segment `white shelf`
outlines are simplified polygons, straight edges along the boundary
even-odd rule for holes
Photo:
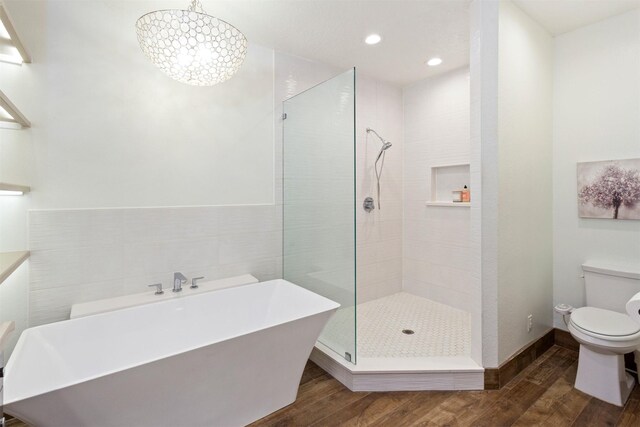
[[[28,186],[5,183],[0,182],[0,191],[0,195],[7,195],[5,194],[1,194],[3,192],[13,192],[17,193],[14,195],[23,195],[30,192],[31,188]],[[15,194],[11,194],[9,195],[13,195]]]
[[[14,63],[14,64],[31,63],[31,56],[20,39],[7,10],[2,0],[0,0],[0,21],[9,37],[8,38],[0,36],[0,61]]]
[[[459,202],[439,201],[429,201],[425,203],[428,206],[450,207],[466,207],[466,208],[470,207],[471,203],[469,202]]]
[[[11,125],[15,125],[19,128],[29,128],[31,125],[30,121],[26,118],[8,98],[1,90],[0,92],[0,123],[3,123]]]
[[[30,253],[29,251],[17,251],[15,252],[0,252],[0,284],[8,277],[29,257]]]

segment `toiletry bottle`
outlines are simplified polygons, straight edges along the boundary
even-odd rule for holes
[[[465,185],[462,191],[462,202],[470,202],[470,192],[467,186]]]

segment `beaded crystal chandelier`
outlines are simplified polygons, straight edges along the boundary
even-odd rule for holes
[[[173,9],[153,11],[142,16],[136,22],[137,39],[145,55],[159,68],[171,78],[190,85],[209,86],[228,80],[240,69],[246,55],[247,39],[239,30],[228,23],[205,13],[199,0],[192,0],[188,10]]]

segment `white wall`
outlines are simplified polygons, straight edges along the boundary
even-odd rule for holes
[[[282,240],[281,181],[279,172],[277,182],[276,203],[263,205],[135,208],[40,209],[31,211],[29,217],[29,246],[32,252],[30,264],[30,322],[31,326],[66,319],[72,304],[87,301],[146,291],[146,284],[161,282],[170,288],[173,271],[181,271],[188,276],[203,275],[211,279],[246,273],[252,274],[262,280],[282,277]],[[334,75],[336,69],[299,58],[276,52],[274,56],[274,68],[267,73],[277,75],[273,90],[277,95],[270,117],[276,128],[276,170],[281,171],[282,134],[281,101]]]
[[[0,127],[0,182],[22,185],[32,185],[33,160],[32,129],[12,129]],[[0,321],[11,320],[16,321],[16,329],[8,346],[6,356],[10,354],[20,334],[28,326],[28,282],[29,262],[27,261],[7,279],[0,286]],[[0,197],[0,252],[21,251],[27,249],[27,214],[32,198],[30,193],[23,196]],[[26,113],[16,90],[14,82],[29,75],[29,66],[21,66],[14,64],[0,62],[0,88],[18,108],[21,112]]]
[[[476,0],[472,3],[471,66],[471,181],[475,190],[471,215],[473,280],[482,279],[482,359],[484,367],[496,367],[530,342],[538,338],[552,326],[552,191],[551,168],[552,140],[552,57],[553,41],[550,35],[509,1]],[[533,314],[533,331],[527,333],[527,317]]]
[[[546,31],[512,3],[500,2],[499,20],[498,117],[498,248],[498,330],[499,336],[498,363],[503,361],[530,342],[545,333],[552,326],[552,158],[552,137],[553,39]],[[527,317],[533,314],[533,330],[527,333]]]
[[[137,6],[61,1],[54,5],[46,2],[10,2],[13,14],[35,61],[22,69],[27,73],[2,76],[33,123],[28,161],[33,166],[28,245],[24,207],[12,220],[24,224],[20,246],[32,249],[29,314],[32,326],[66,318],[73,303],[143,291],[145,284],[162,280],[167,285],[173,270],[215,278],[249,271],[262,279],[281,276],[281,142],[282,138],[281,101],[343,71],[252,45],[242,70],[232,80],[211,88],[191,87],[169,80],[141,55],[130,24],[138,17]],[[358,167],[359,197],[372,189],[372,158],[377,152],[379,142],[366,139],[364,128],[370,125],[395,143],[387,158],[383,182],[384,212],[358,217],[360,264],[368,274],[362,274],[363,301],[392,293],[401,288],[402,178],[402,107],[400,90],[359,75]],[[243,207],[214,207],[227,204],[251,206]]]
[[[32,145],[30,129],[8,129],[0,128],[0,182],[29,186],[32,182]],[[27,249],[27,238],[26,213],[31,201],[31,193],[21,196],[0,197],[0,252],[22,250]],[[17,67],[19,72],[21,67],[0,62],[0,76],[6,71],[14,71],[8,67]],[[11,98],[11,87],[3,91]],[[0,85],[4,79],[0,77]]]
[[[142,291],[149,280],[169,282],[171,270],[183,270],[188,274],[204,274],[211,278],[249,272],[263,279],[280,277],[280,218],[274,194],[274,51],[251,44],[245,65],[235,79],[211,88],[191,87],[168,79],[145,58],[137,44],[133,22],[148,6],[142,2],[105,5],[101,2],[41,1],[7,3],[22,39],[32,53],[33,63],[20,66],[0,63],[0,87],[32,122],[31,130],[0,130],[0,181],[31,185],[33,191],[25,197],[5,197],[0,200],[0,251],[31,249],[32,259],[3,284],[0,320],[10,315],[21,327],[64,319],[75,302]],[[107,207],[204,205],[247,204],[246,208],[101,209]],[[28,221],[27,209],[36,209]]]
[[[29,218],[31,258],[30,309],[31,326],[65,319],[73,303],[145,291],[145,285],[161,281],[169,288],[173,271],[181,271],[188,276],[203,275],[210,279],[245,273],[252,273],[262,281],[282,276],[282,252],[281,179],[278,171],[276,203],[267,205],[136,208],[65,209],[32,210]],[[269,73],[278,76],[273,87],[276,99],[271,116],[276,130],[276,170],[281,171],[282,134],[281,101],[336,74],[338,70],[310,61],[276,52],[274,56],[274,67]]]
[[[466,68],[453,71],[421,82],[404,89],[405,132],[404,157],[404,288],[408,292],[470,312],[479,296],[478,288],[471,283],[470,248],[470,208],[461,205],[454,207],[426,206],[425,202],[432,200],[431,166],[458,164],[470,164],[470,101],[469,72]],[[470,184],[468,174],[457,181],[457,189]]]
[[[22,67],[26,71],[17,76],[2,76],[2,83],[10,87],[14,100],[33,123],[32,131],[35,170],[32,196],[34,208],[65,208],[246,204],[274,203],[274,83],[273,50],[251,44],[245,63],[234,79],[212,87],[193,87],[171,80],[158,70],[143,54],[138,45],[134,28],[135,20],[150,6],[144,2],[112,4],[60,0],[55,2],[33,1],[9,1],[9,7],[25,42],[33,55],[33,63]]]
[[[29,300],[28,283],[29,263],[27,260],[11,274],[0,286],[0,321],[15,321],[15,329],[11,336],[5,349],[5,362],[15,346],[20,335],[29,325],[28,312]]]
[[[576,171],[576,162],[633,158],[640,158],[640,10],[635,10],[576,30],[556,37],[554,57],[555,69],[553,148],[554,214],[554,303],[568,303],[578,307],[585,305],[584,282],[582,278],[581,264],[586,261],[603,261],[613,263],[640,263],[640,221],[628,221],[605,219],[584,219],[578,217]],[[566,328],[558,315],[555,319],[555,327]]]
[[[31,185],[31,147],[30,130],[26,129],[21,130],[0,128],[0,182],[24,185]],[[20,334],[28,325],[28,300],[29,260],[25,263],[0,285],[0,322],[10,320],[16,321],[16,329],[7,348],[7,355],[10,354]],[[31,197],[29,193],[23,196],[0,196],[0,252],[22,251],[28,248],[27,239],[27,213],[30,203]],[[0,75],[9,67],[21,68],[14,65],[0,63]]]
[[[337,74],[339,70],[251,44],[245,65],[234,79],[212,88],[191,87],[170,80],[151,65],[139,50],[132,26],[144,5],[61,2],[10,2],[11,9],[35,62],[3,74],[0,83],[9,87],[12,98],[34,123],[27,142],[7,141],[7,134],[3,133],[1,172],[22,183],[26,180],[12,172],[25,163],[34,172],[28,183],[34,190],[27,198],[2,200],[3,249],[31,248],[30,277],[24,273],[21,288],[29,290],[29,318],[32,326],[66,318],[73,303],[143,291],[148,283],[162,281],[169,287],[172,271],[214,278],[249,272],[264,280],[281,276],[281,125],[281,101]],[[16,147],[27,147],[27,152],[18,151],[11,163],[6,160]],[[34,209],[29,216],[29,239],[27,243],[27,207]],[[248,206],[209,206],[229,204]]]
[[[497,128],[498,120],[498,30],[499,2],[491,0],[473,0],[470,9],[471,18],[470,79],[470,146],[470,174],[473,202],[470,208],[471,280],[482,293],[476,304],[476,310],[480,315],[476,315],[472,323],[472,356],[476,362],[486,367],[498,366],[498,340],[497,253],[498,169],[496,166],[498,142]]]

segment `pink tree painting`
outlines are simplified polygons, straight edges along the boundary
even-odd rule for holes
[[[578,163],[578,183],[579,213],[581,217],[625,219],[640,219],[640,159],[582,163]]]

